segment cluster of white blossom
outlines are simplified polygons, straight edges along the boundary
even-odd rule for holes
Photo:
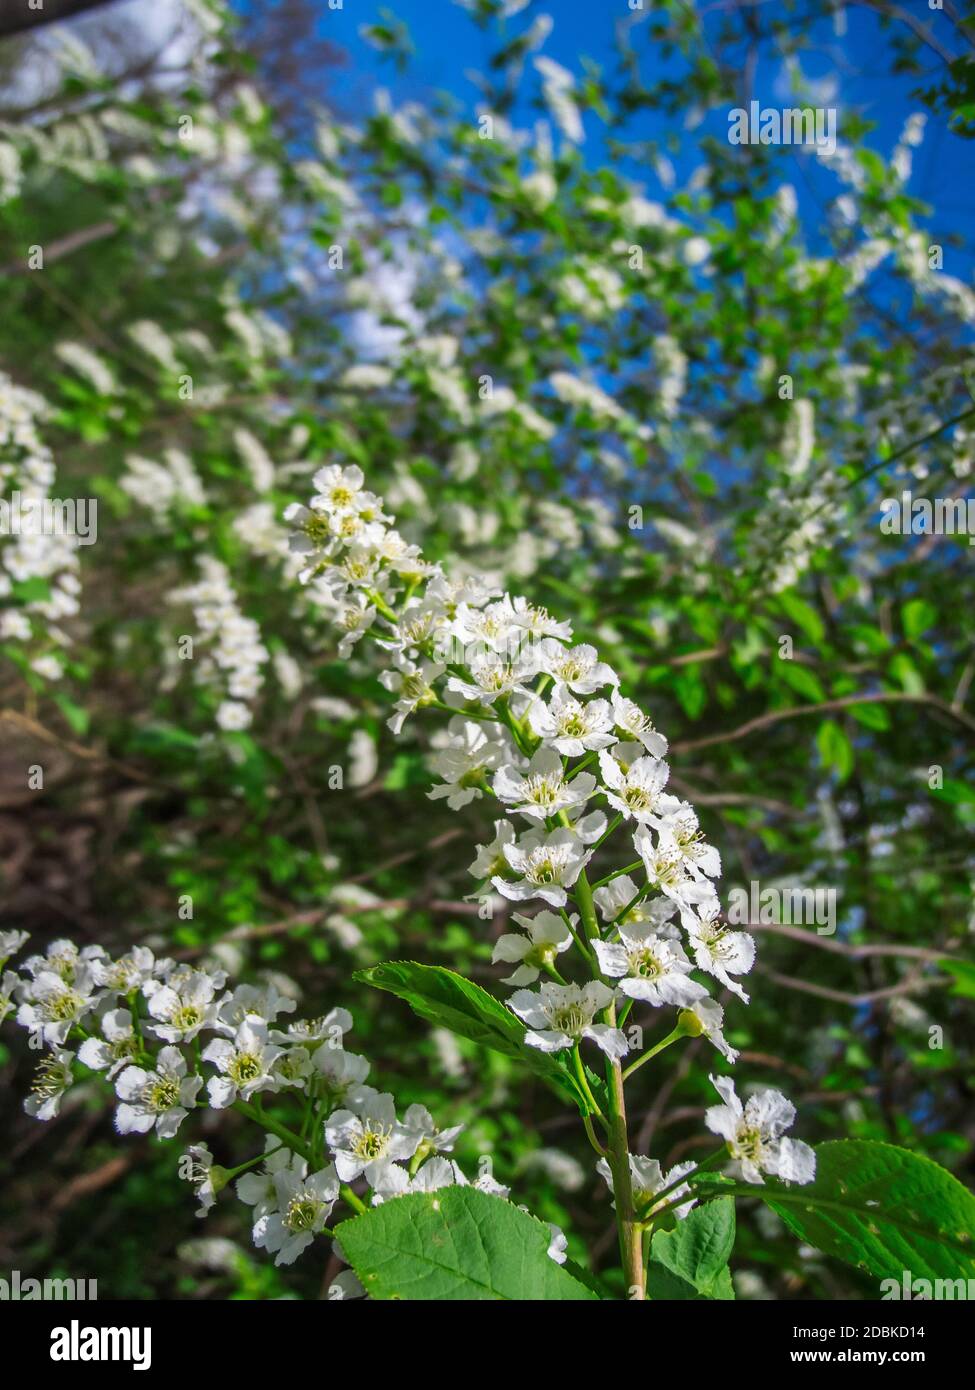
[[[290,1265],[319,1235],[330,1236],[327,1222],[340,1199],[355,1212],[403,1195],[469,1183],[452,1154],[461,1126],[439,1130],[426,1107],[412,1103],[400,1119],[392,1096],[367,1084],[370,1062],[344,1046],[353,1018],[341,1007],[314,1018],[295,1019],[297,988],[281,978],[227,988],[227,972],[156,957],[148,947],[136,946],[115,959],[98,944],[81,948],[64,938],[6,970],[7,960],[24,948],[26,932],[0,932],[0,1023],[11,1013],[30,1034],[32,1047],[43,1052],[24,1109],[42,1122],[55,1118],[72,1089],[100,1077],[112,1093],[117,1132],[174,1138],[193,1111],[237,1109],[266,1132],[260,1152],[230,1169],[217,1165],[207,1144],[191,1144],[179,1170],[193,1185],[202,1217],[233,1182],[238,1199],[250,1208],[254,1245],[273,1254],[277,1265]],[[472,1185],[505,1199],[510,1192],[485,1171]],[[565,1236],[552,1226],[550,1254],[559,1264],[565,1260]],[[339,1292],[364,1294],[348,1272]],[[272,1116],[255,1097],[273,1098],[278,1102]],[[288,1125],[277,1119],[282,1103],[291,1107]]]
[[[481,899],[492,890],[512,903],[536,905],[535,916],[513,915],[520,931],[500,937],[493,958],[516,967],[506,982],[517,987],[508,1004],[526,1026],[525,1043],[547,1052],[573,1051],[588,1039],[616,1062],[631,1050],[621,1025],[635,1002],[675,1013],[674,1036],[703,1035],[732,1063],[738,1055],[723,1037],[723,1009],[694,974],[704,975],[747,1003],[739,977],[750,971],[756,951],[749,933],[731,930],[723,920],[714,881],[720,874],[719,852],[707,842],[691,805],[668,792],[667,741],[642,709],[620,692],[618,676],[588,644],[573,645],[570,624],[474,575],[455,582],[398,533],[357,466],[333,465],[318,470],[309,507],[294,505],[286,515],[297,528],[291,546],[306,558],[303,581],[326,589],[336,604],[344,651],[366,633],[389,657],[380,679],[396,700],[389,726],[396,734],[417,710],[435,708],[449,715],[448,734],[434,757],[441,781],[429,795],[455,808],[491,795],[503,813],[469,868]],[[815,1164],[811,1148],[794,1142],[787,1163],[770,1135],[790,1106],[776,1091],[751,1099],[728,1149],[751,1181],[762,1167],[795,1181],[811,1181]],[[589,868],[614,834],[629,840],[635,860],[589,881]],[[585,978],[566,981],[556,962],[574,946]]]
[[[269,658],[257,623],[240,612],[238,601],[225,566],[211,555],[202,555],[199,561],[202,577],[197,583],[173,592],[172,601],[191,604],[199,627],[199,634],[208,645],[205,660],[197,667],[201,680],[217,682],[227,695],[217,711],[217,721],[221,728],[230,731],[248,728],[252,715],[248,702],[255,698],[263,685],[262,667]]]
[[[0,639],[28,642],[35,638],[44,648],[32,657],[32,669],[47,679],[58,679],[63,667],[53,648],[67,646],[69,639],[60,623],[78,613],[80,584],[78,573],[77,537],[62,528],[43,525],[44,510],[53,506],[51,492],[55,479],[55,463],[50,450],[41,438],[39,423],[47,414],[47,404],[39,394],[16,385],[10,377],[0,371],[0,490],[4,515],[0,537]],[[18,593],[14,585],[28,586],[30,581],[39,581],[38,590],[26,587]]]

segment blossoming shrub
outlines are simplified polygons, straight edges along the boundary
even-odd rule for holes
[[[438,1211],[520,1249],[564,1229],[570,1262],[625,1295],[604,1177],[627,1203],[613,1077],[641,1064],[624,1085],[635,1226],[656,1191],[647,1288],[659,1295],[701,1222],[731,1233],[719,1164],[679,1173],[739,1129],[736,1107],[706,1124],[738,1051],[742,1121],[774,1162],[795,1160],[782,1107],[751,1093],[789,1091],[818,1174],[787,1189],[773,1172],[737,1222],[735,1268],[738,1295],[874,1296],[878,1256],[850,1243],[847,1269],[814,1253],[836,1238],[814,1228],[809,1193],[878,1182],[862,1201],[915,1207],[913,1153],[962,1171],[969,1120],[971,642],[966,538],[885,533],[879,504],[908,490],[950,497],[971,477],[971,298],[939,215],[919,203],[928,130],[912,115],[889,150],[856,125],[805,165],[830,215],[811,214],[788,151],[710,139],[738,98],[737,41],[793,68],[806,17],[783,37],[772,15],[658,7],[680,76],[659,69],[650,26],[621,26],[619,71],[559,68],[534,17],[475,6],[490,56],[478,108],[378,93],[372,110],[283,118],[294,94],[251,58],[222,3],[188,0],[194,30],[171,62],[130,64],[91,23],[92,56],[77,42],[55,46],[62,74],[33,110],[0,103],[0,474],[8,496],[97,500],[98,540],[21,533],[0,537],[0,833],[6,929],[127,958],[137,950],[293,1000],[315,1015],[349,1008],[373,1084],[463,1130],[454,1149],[472,1180],[504,1182],[545,1221],[539,1228],[490,1193],[449,1190]],[[5,1240],[38,1262],[93,1270],[119,1296],[233,1288],[258,1297],[331,1285],[339,1263],[327,1235],[290,1267],[225,1249],[250,1209],[225,1197],[199,1241],[170,1150],[192,1123],[228,1166],[264,1153],[250,1115],[209,1104],[222,1053],[151,1033],[149,1004],[99,984],[64,1044],[6,1032],[2,1182]],[[180,1050],[189,1118],[172,1141],[156,1125],[118,1150],[93,1060],[128,1044],[137,1021],[146,1076]],[[379,554],[375,602],[354,545],[326,554],[332,527],[354,542],[367,482],[429,562]],[[371,1212],[338,1246],[374,1274],[377,1245],[413,1217],[436,1246],[438,1214],[419,1192]],[[811,885],[835,895],[836,934],[766,911],[756,889]],[[329,1097],[284,1085],[262,1103],[277,1124],[322,1140]],[[35,1057],[33,1039],[53,1066],[32,1105],[49,1113],[73,1053],[56,1136],[18,1115]],[[312,533],[289,555],[283,513],[325,463]],[[46,1006],[15,961],[10,1008]],[[676,163],[647,146],[645,126],[663,111]],[[966,1229],[953,1187],[941,1233]],[[324,559],[344,575],[293,582]],[[668,1177],[694,1189],[669,1211]],[[107,1197],[93,1226],[88,1183]],[[535,632],[537,604],[559,616]]]
[[[576,1105],[614,1203],[623,1280],[629,1297],[733,1297],[728,1264],[734,1238],[733,1196],[757,1186],[797,1232],[882,1277],[899,1268],[905,1229],[935,1278],[967,1266],[975,1199],[944,1170],[884,1145],[845,1143],[815,1188],[817,1155],[788,1133],[797,1112],[778,1090],[756,1091],[743,1105],[730,1076],[711,1076],[722,1103],[706,1110],[705,1125],[725,1142],[710,1157],[662,1171],[658,1161],[631,1151],[624,1087],[665,1048],[704,1035],[729,1064],[738,1058],[723,1036],[723,1011],[693,972],[710,976],[748,1003],[738,979],[755,961],[753,940],[722,923],[715,885],[721,858],[701,834],[693,808],[667,792],[666,740],[643,711],[619,693],[617,675],[590,647],[572,647],[571,625],[473,575],[455,581],[404,540],[357,468],[322,468],[310,506],[291,508],[304,582],[328,590],[341,627],[372,639],[388,658],[383,682],[395,695],[394,732],[413,714],[440,710],[451,717],[435,795],[461,801],[494,797],[504,814],[470,866],[479,898],[489,890],[539,910],[496,943],[495,959],[517,964],[506,1009],[490,994],[444,968],[395,963],[363,972],[366,981],[405,998],[421,1015],[521,1058]],[[355,1271],[330,1285],[334,1297],[584,1299],[603,1296],[598,1283],[547,1267],[565,1261],[566,1238],[556,1227],[544,1238],[502,1206],[509,1192],[486,1174],[471,1184],[449,1154],[459,1127],[438,1131],[427,1108],[413,1104],[399,1120],[394,1098],[366,1084],[369,1063],[343,1046],[353,1020],[344,1009],[278,1026],[295,1001],[245,984],[223,994],[227,974],[156,959],[146,947],[114,961],[101,949],[61,941],[4,976],[4,1000],[43,1055],[26,1109],[42,1121],[53,1118],[80,1065],[115,1086],[117,1130],[174,1137],[202,1097],[215,1112],[234,1107],[268,1135],[263,1149],[231,1170],[216,1166],[206,1145],[191,1145],[183,1159],[205,1214],[233,1178],[239,1200],[254,1208],[254,1244],[288,1265],[322,1238],[339,1240]],[[643,1025],[626,1026],[638,1004],[664,1019],[664,1035],[645,1041]],[[637,860],[591,878],[627,840]],[[361,1216],[329,1226],[339,1198]],[[680,1239],[681,1224],[704,1228],[707,1238]],[[6,957],[25,943],[12,936],[0,946]],[[592,1068],[592,1046],[603,1054],[603,1074]],[[906,1193],[925,1210],[904,1212]],[[811,1189],[791,1206],[795,1186]]]

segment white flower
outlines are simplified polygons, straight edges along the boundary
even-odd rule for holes
[[[363,595],[358,593],[353,595],[337,609],[334,621],[343,634],[338,647],[338,655],[343,659],[347,659],[362,636],[372,627],[377,615],[377,610]]]
[[[717,1002],[708,996],[696,1000],[678,1021],[686,1025],[691,1024],[691,1019],[695,1020],[694,1024],[687,1028],[687,1032],[705,1036],[722,1054],[732,1064],[737,1060],[739,1053],[727,1043],[723,1035],[724,1010]]]
[[[634,1205],[641,1214],[657,1194],[669,1188],[685,1175],[697,1166],[691,1161],[676,1165],[665,1176],[658,1161],[645,1156],[629,1154],[629,1163]],[[682,1183],[671,1190],[662,1201],[651,1207],[647,1215],[652,1216],[658,1209],[686,1196],[691,1199],[670,1210],[675,1218],[684,1219],[696,1203],[688,1184]],[[607,1159],[598,1159],[596,1170],[604,1179],[612,1192],[614,1188],[614,1181]]]
[[[502,935],[495,944],[491,962],[520,963],[518,968],[502,983],[518,986],[532,984],[538,979],[540,972],[553,964],[557,955],[571,947],[572,935],[567,924],[558,914],[545,909],[531,919],[514,913],[514,920],[526,929],[527,935],[513,933]],[[578,923],[578,917],[574,915],[570,918],[573,928]]]
[[[572,1046],[583,1038],[591,1038],[610,1058],[619,1059],[630,1050],[625,1036],[620,1029],[592,1022],[596,1013],[608,1007],[613,1001],[615,992],[597,980],[583,986],[575,985],[562,986],[552,983],[543,983],[537,992],[518,990],[507,1004],[528,1026],[525,1042],[546,1052],[553,1052]]]
[[[233,992],[220,1001],[215,1020],[211,1026],[226,1037],[233,1037],[239,1027],[246,1019],[255,1017],[268,1024],[274,1022],[280,1013],[293,1013],[298,1005],[296,999],[279,991],[277,984],[272,980],[260,985],[245,984],[237,986]],[[289,1033],[287,1041],[300,1041]],[[281,1041],[281,1037],[274,1037],[272,1041]]]
[[[423,598],[413,598],[407,601],[401,609],[394,637],[377,637],[378,645],[388,650],[415,655],[428,643],[436,642],[445,623],[445,609],[440,601],[432,599],[428,595]],[[435,649],[437,659],[443,658],[443,653]]]
[[[433,702],[437,697],[432,684],[445,671],[442,664],[424,661],[419,664],[399,656],[395,669],[383,671],[379,678],[385,688],[398,695],[395,707],[397,713],[387,721],[388,726],[396,735],[400,733],[407,717],[417,709]]]
[[[594,792],[596,785],[595,778],[585,772],[578,773],[572,780],[567,779],[560,756],[553,749],[542,746],[533,755],[526,771],[522,772],[510,764],[499,769],[493,780],[493,788],[498,799],[510,806],[512,811],[540,821],[557,815],[560,811],[583,805]]]
[[[302,1091],[313,1079],[312,1055],[305,1047],[292,1047],[281,1051],[272,1064],[272,1076],[273,1084],[270,1089],[292,1086]]]
[[[552,907],[563,907],[567,900],[567,888],[572,886],[591,855],[578,835],[571,830],[563,828],[546,835],[540,831],[531,831],[520,837],[517,843],[503,845],[503,853],[511,870],[520,877],[515,883],[496,875],[491,881],[504,897],[518,902],[540,897]]]
[[[656,936],[650,926],[637,924],[619,926],[620,943],[597,941],[593,943],[602,973],[612,978],[620,978],[620,990],[629,997],[657,1006],[668,1004],[686,1008],[706,994],[706,990],[688,977],[693,966],[678,943]]]
[[[508,867],[508,861],[505,854],[506,847],[513,846],[515,839],[515,829],[509,821],[505,820],[494,821],[495,837],[489,844],[478,846],[476,858],[467,871],[476,879],[483,880],[506,871]]]
[[[448,729],[449,743],[430,758],[433,769],[444,780],[427,794],[430,799],[446,799],[449,807],[455,810],[482,796],[486,773],[499,767],[510,751],[501,739],[489,737],[483,723],[458,717],[451,720]]]
[[[681,920],[687,932],[698,968],[713,976],[748,1004],[749,998],[740,984],[730,978],[731,974],[745,974],[751,969],[755,958],[755,946],[753,938],[746,932],[735,932],[721,922],[719,905],[716,898],[699,905],[696,914],[688,910],[681,911]]]
[[[102,947],[86,947],[81,953],[74,943],[66,939],[58,939],[51,943],[43,956],[38,954],[32,955],[22,962],[22,967],[36,980],[41,974],[52,973],[58,976],[67,984],[73,984],[80,969],[90,969],[92,961],[106,956]]]
[[[455,676],[448,678],[447,690],[463,695],[465,699],[489,705],[502,696],[509,696],[514,693],[529,694],[529,682],[537,675],[537,656],[531,648],[513,655],[508,655],[492,651],[475,654],[467,664],[472,680],[467,681]]]
[[[158,985],[148,996],[148,1012],[157,1022],[148,1025],[148,1030],[168,1043],[187,1042],[196,1037],[203,1027],[212,1027],[215,1020],[216,1008],[214,997],[218,986],[213,975],[203,971],[187,970],[179,976],[171,977],[168,983]]]
[[[322,1046],[317,1049],[312,1058],[313,1069],[323,1078],[328,1096],[333,1103],[338,1102],[350,1105],[366,1089],[363,1085],[370,1070],[368,1059],[332,1046]]]
[[[364,475],[358,466],[329,465],[318,470],[313,476],[313,484],[317,491],[311,502],[311,510],[329,513],[344,512],[355,509],[364,484]]]
[[[563,1231],[556,1224],[548,1222],[550,1233],[550,1242],[547,1252],[548,1257],[561,1266],[566,1262],[568,1241]]]
[[[94,983],[88,968],[83,967],[73,971],[71,982],[52,971],[42,969],[26,989],[27,997],[18,1010],[17,1022],[52,1047],[61,1047],[73,1025],[80,1022],[98,1001],[99,996],[93,994]],[[31,962],[27,961],[24,965],[30,969]]]
[[[265,1157],[261,1170],[248,1172],[236,1180],[235,1187],[238,1198],[245,1204],[253,1207],[255,1221],[276,1209],[278,1196],[275,1180],[279,1173],[289,1170],[300,1180],[307,1174],[307,1164],[305,1160],[284,1146],[276,1136],[268,1134],[265,1140]]]
[[[315,1019],[303,1019],[289,1023],[286,1032],[272,1030],[269,1034],[271,1041],[288,1044],[326,1041],[331,1049],[340,1050],[344,1034],[353,1027],[352,1017],[348,1010],[338,1007]],[[264,1011],[260,1010],[261,1017],[269,1017]]]
[[[166,1045],[157,1056],[155,1069],[151,1071],[135,1066],[126,1067],[116,1081],[116,1092],[122,1102],[117,1108],[115,1122],[119,1133],[147,1133],[155,1127],[160,1138],[172,1138],[190,1109],[195,1107],[197,1093],[204,1080],[195,1074],[188,1077],[186,1061],[176,1047]]]
[[[105,1071],[107,1079],[112,1079],[126,1065],[130,1062],[139,1049],[130,1011],[126,1009],[116,1009],[105,1013],[100,1025],[104,1038],[88,1037],[82,1043],[78,1052],[78,1059],[92,1070]]]
[[[571,625],[567,622],[559,622],[551,616],[546,608],[530,603],[526,598],[518,596],[511,601],[514,623],[537,638],[556,638],[566,641],[571,640],[572,632]]]
[[[407,1168],[386,1159],[376,1165],[370,1184],[373,1205],[379,1205],[389,1199],[413,1193],[429,1193],[453,1185],[468,1186],[467,1180],[456,1163],[448,1159],[434,1157],[423,1163],[412,1179]]]
[[[7,970],[0,977],[0,1023],[3,1023],[15,1007],[13,999],[14,993],[23,987],[24,982],[16,972]]]
[[[662,794],[669,775],[669,768],[666,763],[651,757],[639,757],[624,770],[609,751],[602,750],[599,754],[599,764],[608,802],[627,819],[632,817],[639,822],[649,822],[662,808],[680,805],[676,798]]]
[[[339,1185],[334,1166],[330,1166],[305,1178],[287,1167],[276,1173],[274,1179],[277,1205],[275,1209],[259,1217],[252,1229],[255,1246],[275,1253],[275,1266],[290,1265],[324,1228],[339,1193]]]
[[[39,1062],[31,1088],[31,1093],[24,1101],[24,1111],[42,1122],[57,1117],[63,1096],[73,1083],[74,1079],[71,1066],[74,1054],[58,1048]]]
[[[656,731],[652,723],[632,700],[620,696],[616,690],[611,693],[611,704],[614,726],[620,732],[640,742],[651,756],[661,758],[666,755],[668,746],[666,738]]]
[[[393,1096],[363,1087],[360,1095],[349,1101],[350,1108],[335,1111],[325,1123],[326,1141],[335,1158],[335,1166],[341,1181],[348,1182],[364,1173],[371,1186],[371,1176],[380,1160],[409,1159],[419,1146],[420,1136],[397,1121]]]
[[[20,951],[29,938],[29,933],[25,931],[16,931],[12,930],[0,932],[0,962],[4,961]]]
[[[584,703],[577,700],[561,687],[555,686],[549,704],[536,700],[529,712],[529,722],[533,732],[566,756],[575,757],[587,751],[605,748],[616,742],[609,702],[599,699]]]
[[[483,647],[485,651],[504,652],[512,643],[512,637],[520,635],[523,630],[515,621],[514,611],[509,597],[505,596],[480,608],[474,601],[459,601],[454,616],[447,626],[446,632],[466,648]],[[477,651],[469,651],[468,656],[473,657]]]
[[[687,239],[681,249],[684,257],[684,264],[689,266],[702,265],[707,260],[711,253],[711,245],[707,238],[702,236],[692,236]]]
[[[705,1123],[710,1130],[724,1139],[733,1160],[733,1171],[747,1182],[763,1184],[763,1171],[787,1182],[805,1184],[814,1180],[816,1167],[816,1153],[804,1142],[782,1137],[793,1123],[796,1115],[795,1107],[779,1091],[767,1089],[750,1096],[743,1108],[731,1079],[711,1076],[711,1080],[725,1104],[711,1107],[705,1113]]]
[[[140,988],[147,982],[164,975],[172,966],[172,961],[168,959],[157,960],[149,947],[135,946],[126,955],[114,960],[108,957],[93,959],[90,964],[92,978],[100,987],[127,995]]]
[[[654,822],[659,830],[661,842],[666,838],[678,852],[689,872],[698,879],[705,875],[712,878],[720,876],[721,866],[719,851],[705,841],[699,826],[697,815],[689,803],[678,803],[676,807]]]
[[[665,939],[680,939],[676,926],[667,925],[677,910],[677,904],[665,896],[641,900],[625,911],[640,891],[630,875],[620,875],[593,893],[593,900],[604,921],[612,924],[625,910],[620,922],[627,925],[644,924],[650,925],[656,934]]]
[[[576,695],[588,695],[607,685],[617,686],[620,679],[607,663],[599,661],[596,649],[588,644],[582,644],[569,648],[554,639],[546,638],[541,643],[539,654],[541,669],[552,676],[559,685]]]
[[[458,1125],[442,1130],[438,1130],[430,1112],[425,1106],[415,1103],[410,1105],[405,1113],[403,1121],[404,1127],[419,1134],[418,1154],[424,1156],[437,1152],[449,1152],[453,1149],[456,1139],[463,1130],[463,1125]]]
[[[249,1100],[255,1093],[267,1089],[277,1089],[277,1080],[272,1074],[272,1067],[283,1051],[280,1047],[269,1044],[267,1040],[267,1024],[256,1016],[249,1016],[239,1027],[233,1042],[225,1038],[213,1038],[202,1053],[202,1060],[213,1063],[221,1074],[208,1080],[207,1089],[211,1105],[216,1109],[226,1108],[239,1098]]]
[[[231,700],[223,700],[218,708],[215,717],[217,725],[225,731],[230,732],[240,731],[248,728],[252,721],[252,715],[247,705],[239,701]]]
[[[204,1217],[215,1203],[217,1192],[214,1173],[213,1156],[206,1144],[197,1144],[188,1146],[181,1157],[180,1175],[195,1186],[195,1196],[199,1204],[196,1211],[197,1217]]]
[[[633,837],[634,846],[643,862],[650,885],[659,889],[683,909],[712,897],[714,891],[710,883],[700,881],[689,872],[685,855],[669,835],[660,834],[659,843],[655,845],[649,828],[642,824]]]

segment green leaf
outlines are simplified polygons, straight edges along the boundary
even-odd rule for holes
[[[925,687],[923,678],[906,652],[901,651],[896,653],[890,660],[890,674],[900,685],[905,692],[916,695],[924,692]]]
[[[934,624],[937,618],[937,610],[931,603],[924,599],[916,598],[905,603],[901,612],[902,627],[905,635],[908,639],[914,640]]]
[[[778,595],[778,604],[789,619],[799,627],[817,644],[823,641],[825,634],[824,623],[818,612],[808,602],[792,592],[783,592]]]
[[[372,1298],[383,1300],[440,1301],[572,1301],[596,1300],[596,1294],[561,1268],[547,1254],[551,1236],[548,1226],[505,1200],[468,1187],[455,1186],[428,1193],[399,1197],[339,1225],[335,1231],[344,1253]]]
[[[70,727],[75,734],[82,736],[88,732],[90,721],[90,716],[88,711],[67,696],[59,693],[54,696],[55,702],[60,709]]]
[[[938,962],[941,968],[953,976],[955,982],[950,991],[952,995],[967,998],[975,999],[975,964],[966,961],[945,959]]]
[[[952,1175],[926,1157],[877,1141],[839,1140],[817,1145],[817,1174],[813,1184],[789,1187],[770,1180],[763,1187],[735,1184],[735,1195],[758,1197],[767,1203],[801,1240],[880,1279],[893,1278],[900,1282],[906,1269],[916,1278],[975,1278],[975,1196]]]
[[[826,693],[818,677],[809,669],[801,665],[795,664],[791,661],[781,661],[777,667],[778,673],[783,681],[798,693],[813,703],[819,703],[825,700]]]
[[[677,1221],[672,1230],[656,1232],[652,1240],[650,1265],[648,1269],[648,1290],[653,1298],[689,1297],[720,1298],[733,1297],[727,1265],[735,1240],[735,1212],[733,1199],[727,1196],[693,1209],[685,1219]],[[690,1292],[679,1292],[681,1284]]]
[[[356,972],[353,978],[403,998],[420,1017],[500,1053],[517,1059],[576,1103],[583,1114],[590,1114],[591,1107],[567,1066],[552,1055],[527,1046],[524,1041],[525,1028],[512,1012],[479,986],[447,968],[400,961],[390,962]]]
[[[820,725],[817,735],[817,742],[824,767],[836,770],[840,782],[845,781],[852,771],[854,764],[854,756],[852,747],[844,730],[834,720],[826,720]]]
[[[957,779],[945,778],[942,787],[931,788],[931,794],[938,799],[953,804],[966,804],[975,803],[975,788]]]
[[[868,728],[876,730],[888,730],[891,726],[890,715],[883,704],[874,703],[854,705],[850,707],[849,712],[859,723]]]

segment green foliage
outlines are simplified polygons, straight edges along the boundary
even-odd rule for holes
[[[734,1299],[734,1293],[728,1264],[735,1242],[735,1204],[731,1198],[719,1198],[693,1210],[671,1230],[659,1230],[653,1235],[647,1272],[647,1291],[652,1299]]]
[[[769,1180],[761,1190],[738,1186],[738,1195],[759,1195],[801,1240],[880,1279],[893,1278],[899,1282],[904,1269],[924,1279],[970,1279],[975,1273],[975,1198],[956,1178],[928,1159],[890,1145],[872,1141],[839,1140],[817,1146],[817,1173],[814,1183],[794,1188]]]
[[[429,1195],[421,1194],[401,1198],[339,1225],[336,1236],[372,1298],[435,1301],[563,1300],[580,1301],[592,1299],[595,1295],[547,1256],[550,1234],[542,1223],[500,1199],[470,1188],[451,1187]]]
[[[408,962],[388,962],[357,973],[355,978],[404,999],[420,1017],[504,1055],[518,1059],[522,1065],[575,1102],[583,1115],[590,1112],[590,1105],[565,1063],[524,1043],[524,1028],[510,1010],[480,987],[451,970]]]

